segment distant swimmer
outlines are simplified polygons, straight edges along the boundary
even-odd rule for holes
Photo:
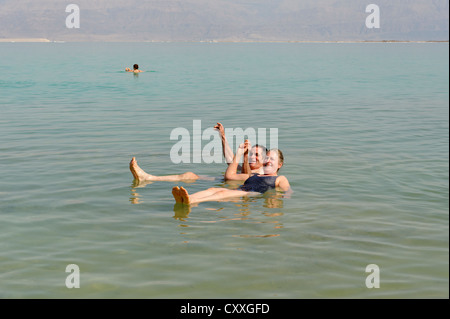
[[[134,64],[133,66],[133,70],[132,70],[129,68],[125,68],[125,71],[128,72],[139,73],[144,71],[140,70],[139,71],[139,67],[138,64]]]

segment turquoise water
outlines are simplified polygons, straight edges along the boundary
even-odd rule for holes
[[[0,43],[0,298],[449,298],[449,104],[448,43],[286,44],[105,43]],[[173,128],[182,127],[193,133],[193,120],[201,120],[203,131],[219,121],[229,128],[278,128],[278,142],[287,162],[280,172],[288,178],[295,193],[288,199],[275,192],[258,197],[226,202],[207,202],[183,211],[175,208],[171,188],[181,184],[192,193],[212,186],[237,187],[221,180],[226,163],[172,163],[169,154],[176,141],[169,139]],[[190,171],[216,178],[188,183],[161,182],[134,184],[127,164],[134,155],[143,169],[158,176]],[[68,264],[78,264],[80,271],[80,288],[66,288]],[[380,288],[366,288],[366,268],[370,264],[378,265]],[[145,72],[136,76],[122,71],[136,62]]]

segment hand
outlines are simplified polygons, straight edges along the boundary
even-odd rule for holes
[[[214,129],[218,131],[219,131],[220,135],[222,136],[226,135],[225,134],[224,128],[222,124],[218,122],[216,126],[214,126]]]
[[[248,148],[248,143],[245,143],[249,141],[247,139],[246,142],[240,144],[238,150],[237,149],[237,154],[241,155],[245,153],[248,149],[247,146]]]
[[[249,152],[249,151],[251,148],[251,144],[248,139],[244,141],[244,142],[245,147],[244,158],[248,158]]]
[[[249,151],[251,148],[251,144],[247,138],[244,142],[244,143],[246,147],[246,151]]]

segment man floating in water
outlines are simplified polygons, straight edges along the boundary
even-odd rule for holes
[[[242,181],[245,174],[264,174],[263,165],[263,161],[266,155],[267,149],[262,145],[257,145],[251,146],[248,140],[245,141],[246,151],[244,154],[244,160],[241,168],[239,165],[234,169],[240,170],[242,174],[225,174],[225,180],[237,180]],[[187,172],[183,174],[175,175],[160,176],[152,175],[146,172],[140,167],[138,165],[135,157],[133,157],[130,163],[130,170],[136,180],[141,182],[150,181],[167,181],[171,182],[182,181],[191,181],[199,179],[209,180],[211,179],[191,172]],[[223,154],[229,166],[233,162],[234,156],[233,152],[226,139],[224,129],[222,124],[218,122],[214,128],[218,131],[221,137],[222,141]]]
[[[125,71],[128,72],[139,73],[144,71],[140,70],[139,71],[139,67],[138,64],[134,64],[133,66],[133,70],[132,70],[129,68],[125,68]]]

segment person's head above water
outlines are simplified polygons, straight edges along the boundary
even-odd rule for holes
[[[129,68],[125,68],[125,71],[128,72],[139,73],[144,71],[140,70],[139,71],[139,66],[138,64],[134,64],[133,66],[133,70],[132,70]]]
[[[280,168],[283,166],[284,162],[284,157],[282,152],[278,149],[274,148],[267,151],[266,156],[263,162],[263,166],[264,174],[269,175],[273,174],[277,174]]]
[[[255,144],[251,149],[249,152],[249,161],[250,169],[252,170],[259,169],[263,164],[264,159],[266,155],[267,150],[265,146],[257,144]]]

